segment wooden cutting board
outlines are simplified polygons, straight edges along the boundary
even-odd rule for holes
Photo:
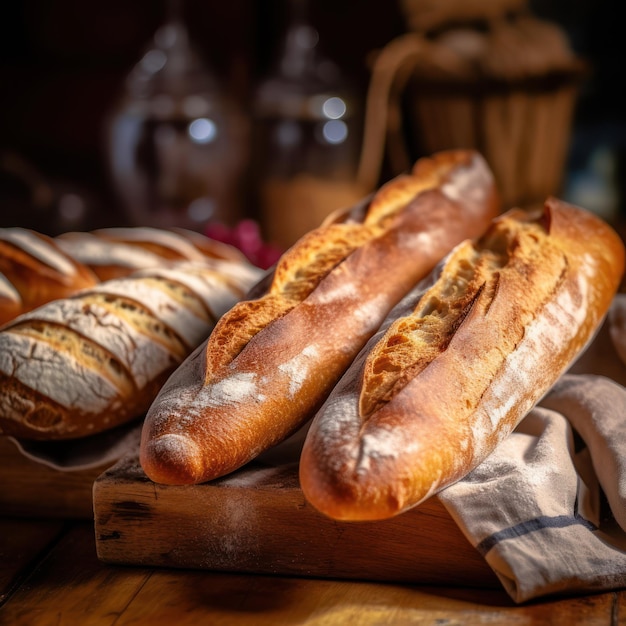
[[[102,474],[94,483],[94,513],[97,554],[102,561],[115,564],[199,569],[221,571],[484,587],[498,587],[499,583],[491,570],[462,534],[439,500],[431,498],[422,505],[395,518],[380,522],[336,522],[321,515],[306,502],[298,484],[297,463],[273,465],[253,463],[224,478],[200,485],[184,486],[166,486],[153,483],[143,472],[136,456],[132,454]]]

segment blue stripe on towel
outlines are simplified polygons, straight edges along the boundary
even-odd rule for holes
[[[563,515],[559,516],[540,516],[504,529],[487,537],[478,544],[476,548],[482,556],[485,556],[494,546],[503,541],[524,535],[533,532],[544,529],[562,528],[574,525],[581,525],[591,531],[597,530],[597,527],[589,521],[578,515],[572,516]]]

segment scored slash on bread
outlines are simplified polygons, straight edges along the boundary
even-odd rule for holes
[[[388,312],[415,283],[426,275],[452,247],[467,237],[480,235],[500,209],[493,177],[483,158],[475,152],[459,150],[439,153],[416,163],[411,173],[390,181],[370,198],[329,218],[326,222],[300,239],[283,255],[261,290],[233,307],[220,321],[206,343],[181,365],[163,387],[144,419],[140,456],[143,469],[153,481],[171,484],[200,483],[235,470],[298,429],[314,412]]]
[[[505,219],[497,221],[487,235],[475,244],[469,240],[459,245],[447,261],[446,268],[439,279],[420,299],[414,311],[394,321],[385,334],[368,355],[365,362],[359,405],[360,416],[365,420],[385,404],[412,379],[419,375],[436,357],[447,349],[455,334],[474,306],[488,306],[481,303],[493,302],[503,276],[516,272],[519,294],[511,299],[510,318],[499,323],[508,330],[499,339],[499,350],[505,354],[510,353],[521,339],[525,328],[535,314],[554,292],[565,270],[566,259],[558,246],[544,236],[545,230],[541,223],[528,221],[528,215],[520,211],[517,215],[519,222],[510,221],[517,214],[510,212]],[[547,279],[541,271],[542,266],[552,267],[554,271]]]
[[[323,514],[338,520],[378,520],[397,515],[468,474],[509,434],[591,341],[609,308],[624,271],[624,246],[617,234],[596,215],[550,197],[539,215],[513,210],[496,219],[483,238],[459,244],[424,283],[416,287],[394,309],[351,366],[312,421],[301,453],[300,482],[306,499]]]
[[[341,223],[329,223],[304,235],[297,244],[284,254],[275,269],[272,281],[267,292],[261,298],[238,303],[230,314],[228,323],[221,324],[214,332],[211,342],[215,348],[211,360],[207,362],[206,382],[210,382],[214,372],[218,377],[220,369],[232,361],[252,338],[272,321],[283,316],[307,298],[329,272],[358,248],[383,234],[389,227],[389,223],[410,200],[426,190],[436,187],[439,182],[437,169],[425,169],[421,175],[400,177],[381,193],[373,197],[360,221],[347,220]]]

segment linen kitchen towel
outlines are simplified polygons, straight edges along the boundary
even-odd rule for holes
[[[461,481],[441,492],[438,497],[469,540],[490,565],[513,600],[519,603],[543,596],[626,588],[626,389],[611,379],[595,375],[567,374],[560,379],[551,391],[487,460]]]

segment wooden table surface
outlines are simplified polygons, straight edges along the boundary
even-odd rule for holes
[[[64,520],[0,517],[0,622],[1,626],[76,625],[136,625],[140,624],[184,626],[188,624],[276,626],[298,624],[343,626],[432,624],[442,626],[482,624],[498,625],[545,624],[570,626],[574,624],[614,626],[626,624],[626,591],[597,594],[567,599],[549,600],[516,606],[503,591],[463,588],[426,587],[415,585],[232,574],[190,570],[114,566],[101,563],[96,556],[93,522],[86,520]]]

